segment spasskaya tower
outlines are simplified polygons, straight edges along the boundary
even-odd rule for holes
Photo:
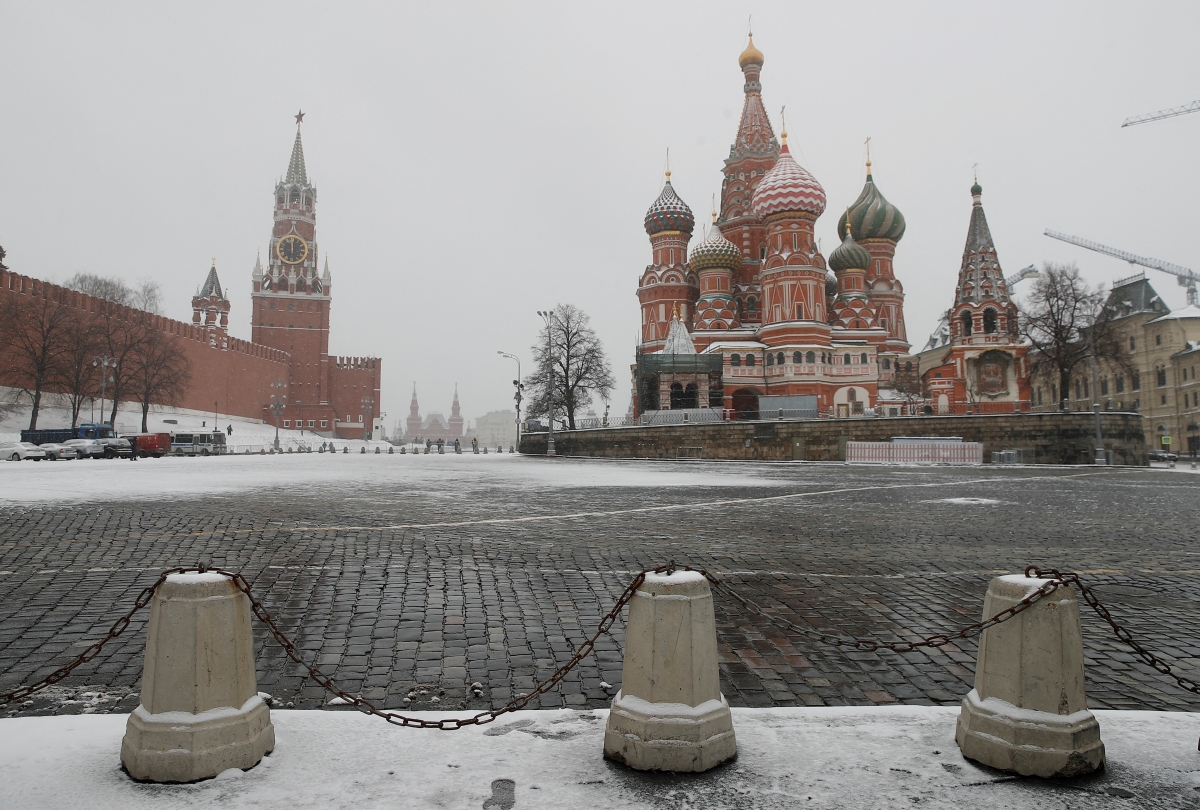
[[[253,270],[252,342],[288,352],[291,356],[287,385],[287,408],[282,418],[300,428],[334,437],[361,438],[372,426],[363,418],[380,414],[379,386],[380,362],[378,358],[329,357],[329,331],[331,300],[331,278],[327,258],[318,272],[320,255],[315,237],[317,191],[307,176],[300,129],[305,113],[295,115],[297,130],[286,174],[275,186],[273,224],[265,269],[260,257]]]

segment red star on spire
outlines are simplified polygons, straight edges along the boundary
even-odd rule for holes
[[[302,122],[305,115],[301,109],[295,117],[297,125],[298,127]]]

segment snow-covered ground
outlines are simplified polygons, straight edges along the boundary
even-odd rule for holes
[[[98,502],[169,495],[175,498],[226,493],[246,494],[283,485],[339,487],[365,495],[375,493],[395,499],[400,494],[463,492],[479,487],[501,487],[532,492],[549,487],[646,487],[665,488],[705,486],[732,487],[777,487],[788,482],[755,475],[739,465],[664,467],[642,462],[602,462],[562,459],[550,461],[506,453],[473,454],[467,449],[461,454],[387,454],[387,444],[377,443],[383,452],[320,454],[242,455],[125,460],[85,460],[66,462],[0,462],[0,503]]]
[[[274,441],[275,425],[239,417],[158,406],[154,406],[148,415],[147,427],[150,432],[194,431],[219,429],[223,430],[232,425],[234,433],[228,438],[231,445],[267,446]],[[69,409],[60,404],[57,396],[47,395],[39,412],[38,429],[68,428],[71,422]],[[0,442],[17,441],[20,437],[20,431],[29,427],[30,407],[26,399],[22,406],[0,417]],[[122,402],[115,425],[118,433],[141,432],[141,410],[136,404]],[[279,431],[281,446],[319,444],[324,439],[309,432],[281,429]],[[86,402],[80,413],[80,422],[99,421],[101,417],[98,401],[94,409]],[[14,390],[0,386],[0,400],[6,400],[12,397]],[[105,409],[105,420],[111,405],[110,401]]]
[[[601,753],[606,711],[529,711],[501,718],[491,725],[448,732],[399,728],[351,711],[272,711],[278,742],[274,753],[249,772],[230,771],[213,780],[187,785],[135,784],[120,770],[119,751],[127,714],[0,719],[0,807],[24,810],[175,808],[320,808],[454,808],[587,810],[625,808],[788,808],[976,808],[1024,810],[1028,808],[1194,808],[1200,795],[1200,759],[1195,746],[1200,724],[1194,714],[1097,711],[1109,760],[1105,773],[1072,780],[1024,779],[976,765],[961,756],[954,740],[956,707],[733,709],[740,758],[707,774],[644,774],[604,761]]]

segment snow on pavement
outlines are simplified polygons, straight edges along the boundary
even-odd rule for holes
[[[163,496],[183,497],[233,493],[244,494],[280,486],[299,488],[307,486],[344,487],[360,493],[376,492],[394,498],[398,493],[463,491],[478,487],[505,487],[530,491],[553,487],[778,487],[788,482],[754,475],[738,465],[697,465],[692,469],[642,462],[597,462],[588,460],[531,458],[514,454],[398,454],[388,455],[385,448],[381,453],[246,455],[195,457],[169,457],[157,459],[0,462],[0,505],[111,501]]]
[[[33,810],[70,807],[109,810],[170,807],[177,808],[472,808],[583,810],[597,808],[839,808],[871,810],[887,807],[1023,809],[1031,807],[1195,808],[1200,792],[1200,759],[1195,746],[1200,724],[1194,714],[1097,711],[1109,759],[1106,772],[1073,780],[1024,779],[973,764],[961,756],[953,739],[957,707],[733,709],[740,758],[707,774],[644,774],[604,761],[601,755],[605,711],[525,711],[484,726],[449,732],[397,728],[370,717],[347,711],[272,711],[278,743],[274,753],[249,772],[230,771],[214,779],[185,786],[133,783],[119,768],[119,751],[127,714],[0,719],[0,807]]]

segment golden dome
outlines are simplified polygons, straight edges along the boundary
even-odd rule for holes
[[[739,57],[739,65],[743,70],[749,65],[762,66],[764,61],[764,55],[754,46],[752,33],[750,34],[748,44],[746,48]]]

